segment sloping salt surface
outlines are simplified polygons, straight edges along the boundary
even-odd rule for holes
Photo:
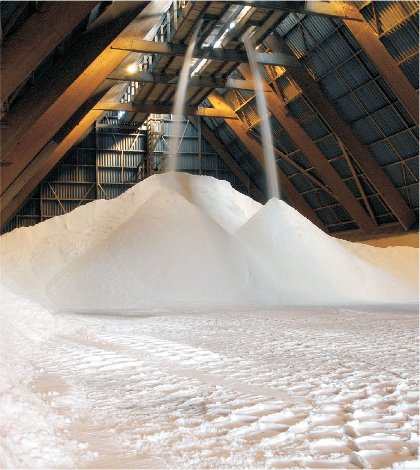
[[[193,176],[185,173],[161,174],[158,180],[160,185],[175,190],[229,232],[234,232],[261,208],[261,204],[237,191],[231,186],[229,182],[205,176]]]
[[[236,232],[237,238],[246,243],[261,257],[272,272],[276,273],[279,285],[299,286],[300,296],[294,301],[301,304],[332,304],[386,302],[398,302],[416,299],[416,290],[394,277],[350,253],[338,240],[324,233],[299,213],[284,202],[272,198],[267,204]]]
[[[236,229],[260,208],[260,204],[234,190],[229,183],[209,177],[177,173],[176,175],[169,174],[157,175],[148,178],[127,191],[119,197],[109,201],[99,200],[80,207],[65,215],[53,218],[35,226],[20,228],[0,237],[0,256],[2,269],[5,274],[4,282],[15,291],[30,297],[39,303],[47,303],[45,287],[52,278],[70,263],[102,242],[137,211],[155,192],[165,188],[170,188],[183,196],[220,225],[230,232]]]
[[[99,311],[157,309],[175,307],[195,307],[207,306],[216,307],[262,305],[273,305],[280,301],[280,292],[256,256],[233,236],[183,197],[171,190],[162,188],[151,196],[132,217],[118,227],[108,238],[72,263],[51,279],[46,288],[55,309],[76,311],[92,310]]]
[[[14,294],[0,284],[0,315],[1,319],[0,340],[0,393],[3,393],[13,386],[16,385],[26,372],[26,367],[21,368],[27,357],[31,355],[38,344],[46,340],[53,327],[53,318],[50,313],[41,307],[25,299]]]
[[[360,243],[354,243],[343,240],[339,242],[353,254],[363,259],[408,284],[418,291],[419,287],[419,248],[400,246],[392,246],[384,248],[376,247]]]

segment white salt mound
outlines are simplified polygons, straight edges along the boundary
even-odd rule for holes
[[[263,206],[236,191],[227,183],[211,178],[176,173],[153,176],[138,184],[120,197],[110,201],[96,201],[33,227],[19,229],[1,237],[0,253],[5,282],[13,289],[51,308],[76,311],[155,310],[185,308],[223,308],[266,307],[286,305],[309,305],[390,302],[404,302],[418,299],[418,291],[395,270],[384,270],[355,254],[341,242],[327,235],[282,201],[272,200]],[[393,261],[403,270],[403,263],[398,263],[398,248],[393,253]]]
[[[261,207],[259,203],[233,189],[228,182],[204,176],[193,176],[177,172],[174,179],[172,174],[156,175],[146,179],[117,198],[108,201],[98,200],[80,207],[65,215],[53,218],[31,227],[22,227],[0,237],[0,256],[2,271],[7,274],[3,282],[15,291],[43,304],[48,304],[48,297],[45,291],[45,287],[51,279],[73,261],[88,252],[114,232],[142,206],[156,192],[166,188],[178,192],[216,222],[230,232],[236,229]]]
[[[249,245],[265,262],[270,271],[277,273],[278,283],[282,285],[299,286],[301,295],[299,302],[303,304],[331,304],[393,302],[400,302],[416,298],[415,288],[353,254],[338,240],[326,234],[285,202],[276,199],[272,199],[235,233],[238,239]],[[259,242],[255,243],[256,238]]]
[[[275,287],[253,253],[240,243],[229,233],[183,197],[167,189],[160,189],[126,221],[104,241],[73,262],[51,279],[46,288],[55,307],[66,310],[132,310],[169,308],[174,306],[198,308],[203,305],[214,307],[222,307],[228,305],[247,305],[272,304]]]
[[[418,289],[419,283],[419,248],[400,246],[391,246],[384,248],[380,248],[360,243],[354,243],[343,240],[339,241],[348,251],[362,259],[376,266],[382,270],[391,274],[409,285],[415,289]]]

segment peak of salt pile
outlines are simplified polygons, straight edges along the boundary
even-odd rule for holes
[[[233,189],[228,183],[211,178],[176,173],[153,176],[138,184],[116,199],[90,203],[67,214],[28,228],[18,229],[1,237],[0,252],[4,282],[15,291],[47,306],[62,310],[106,311],[123,310],[156,310],[175,308],[233,308],[320,304],[342,304],[401,301],[418,297],[415,290],[353,254],[339,241],[323,233],[309,221],[282,201],[272,200],[263,206]]]
[[[17,229],[0,237],[0,256],[4,282],[17,293],[28,296],[43,305],[47,301],[45,287],[52,278],[74,260],[86,253],[102,242],[137,211],[154,193],[164,189],[170,189],[183,196],[207,215],[230,232],[234,231],[261,207],[259,203],[233,189],[228,182],[205,176],[195,176],[184,173],[168,173],[150,177],[134,186],[118,197],[108,201],[98,200],[82,206],[67,214],[53,218],[36,225]]]
[[[300,293],[297,303],[309,305],[318,304],[333,304],[387,302],[398,302],[417,299],[418,294],[413,288],[351,253],[340,241],[326,234],[298,212],[283,201],[272,199],[235,233],[236,237],[252,248],[265,262],[268,269],[277,273],[279,283],[292,286],[299,285]]]

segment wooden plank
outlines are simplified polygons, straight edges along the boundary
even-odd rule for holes
[[[288,67],[286,72],[297,84],[334,133],[343,143],[355,161],[366,175],[372,184],[406,230],[412,225],[416,218],[414,211],[410,208],[396,188],[365,145],[360,142],[350,125],[345,122],[320,87],[303,67],[299,68]],[[265,42],[272,50],[283,50],[290,51],[285,41],[274,35],[270,35]]]
[[[76,1],[60,2],[54,1],[42,3],[37,12],[31,16],[17,32],[4,42],[1,51],[0,63],[2,78],[0,85],[0,94],[1,102],[5,100],[31,73],[64,38],[85,18],[98,2],[90,1]]]
[[[141,104],[114,102],[108,102],[102,101],[96,104],[94,108],[104,111],[119,111],[139,113],[167,114],[171,114],[173,110],[173,107],[169,105],[162,105],[146,103]],[[238,119],[237,115],[229,109],[224,110],[220,110],[212,108],[202,107],[187,107],[183,113],[188,116],[217,117],[228,119]]]
[[[274,93],[266,94],[267,106],[272,114],[284,129],[289,136],[296,144],[321,177],[326,185],[330,188],[336,198],[348,212],[361,229],[368,233],[372,231],[375,226],[375,224],[365,211],[346,184],[337,173],[308,134],[295,120],[289,113],[283,100]],[[251,75],[248,65],[244,64],[238,67],[240,72],[244,77],[249,79]]]
[[[304,198],[283,173],[279,167],[277,167],[277,176],[280,183],[281,191],[292,206],[316,225],[323,230],[327,231],[321,220],[316,215],[308,205]],[[265,167],[263,149],[259,143],[247,135],[246,129],[240,120],[235,120],[227,119],[226,122],[228,125],[263,169]],[[223,97],[213,91],[208,98],[213,107],[219,110],[227,110],[231,109]]]

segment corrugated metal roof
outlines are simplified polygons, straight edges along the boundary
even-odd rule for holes
[[[418,72],[419,68],[419,58],[418,54],[414,58],[404,63],[400,66],[401,69],[416,89],[419,89],[419,76]]]
[[[401,69],[416,89],[419,87],[419,77],[418,73],[419,59],[419,43],[418,39],[419,29],[419,4],[415,1],[375,1],[370,3],[361,9],[361,13],[370,25],[379,35],[381,41],[390,53],[400,65]],[[361,8],[364,2],[355,2]]]
[[[277,29],[299,56],[305,56],[301,60],[305,67],[319,78],[319,84],[328,97],[334,102],[337,109],[345,120],[350,123],[362,143],[370,146],[372,153],[382,167],[411,157],[418,152],[418,141],[409,130],[413,123],[392,92],[363,52],[347,29],[339,26],[339,22],[325,18],[319,19],[305,17],[288,32],[280,25]],[[412,20],[418,16],[416,12],[405,24],[394,24],[395,28],[383,38],[384,46],[388,40],[392,46],[388,46],[394,56],[406,57],[413,53],[413,47],[418,48],[418,36],[414,39]],[[318,142],[318,146],[327,158],[339,156],[341,152],[332,138]],[[316,119],[301,123],[311,138],[317,138]],[[335,160],[333,165],[341,176],[348,175],[348,165],[341,160]],[[387,172],[396,186],[401,180],[398,173],[402,171],[393,167]],[[299,105],[295,106],[293,102],[288,104],[292,112],[299,117]],[[385,9],[388,2],[381,2],[380,8]],[[357,194],[356,188],[352,186],[353,193]],[[395,135],[396,139],[387,141]],[[418,69],[416,75],[418,81]]]

